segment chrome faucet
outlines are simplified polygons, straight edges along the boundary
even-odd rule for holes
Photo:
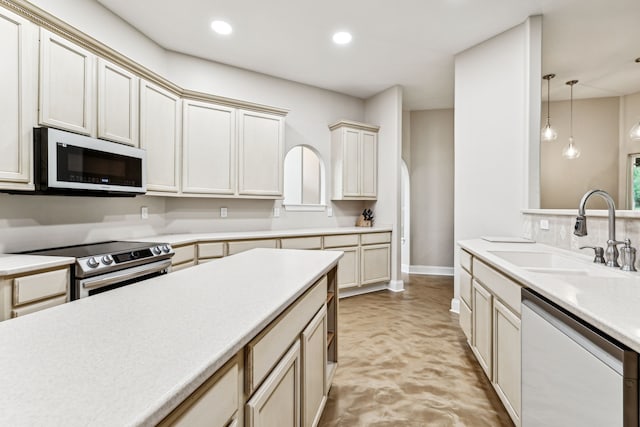
[[[615,204],[613,199],[606,191],[597,189],[585,193],[580,202],[574,230],[574,234],[577,236],[587,236],[587,221],[585,213],[585,206],[588,199],[593,195],[597,195],[601,197],[606,201],[608,208],[608,228],[609,236],[607,242],[607,248],[605,252],[606,265],[610,267],[620,267],[618,260],[619,253],[616,245],[624,243],[616,240],[615,235]]]

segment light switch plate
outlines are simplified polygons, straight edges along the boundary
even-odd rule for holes
[[[328,207],[327,210],[327,215],[328,217],[332,217],[333,215],[333,211],[332,207]]]
[[[273,210],[273,216],[276,217],[280,217],[280,208],[278,207],[274,207]]]
[[[142,206],[140,211],[141,219],[145,219],[145,220],[149,218],[148,207],[146,206]]]
[[[227,208],[225,207],[221,207],[220,210],[220,217],[222,218],[226,218],[227,216]]]
[[[549,230],[549,220],[545,219],[541,219],[540,222],[540,229],[543,230]]]

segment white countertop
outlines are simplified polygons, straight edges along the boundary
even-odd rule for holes
[[[353,227],[313,228],[278,230],[248,231],[238,232],[191,233],[157,235],[148,237],[131,239],[132,240],[146,242],[160,242],[175,245],[189,244],[204,241],[217,241],[251,239],[280,238],[328,235],[349,234],[384,232],[392,232],[392,226],[360,227]]]
[[[626,272],[591,263],[593,256],[583,255],[538,243],[494,243],[478,239],[457,242],[460,246],[487,263],[499,269],[517,281],[542,295],[635,351],[640,353],[640,272]],[[535,273],[519,267],[491,253],[493,251],[553,252],[585,263],[585,268],[600,269],[605,273],[612,271],[620,272],[619,277],[563,276]]]
[[[256,249],[18,318],[0,322],[0,341],[3,349],[0,353],[0,426],[62,425],[67,426],[103,425],[108,426],[155,425],[310,286],[338,262],[343,252]]]
[[[71,264],[75,263],[75,258],[69,257],[59,257],[32,255],[16,254],[0,254],[0,276],[14,275],[41,269],[52,268]]]

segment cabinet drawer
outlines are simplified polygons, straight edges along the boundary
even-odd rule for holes
[[[510,309],[520,315],[521,286],[477,259],[473,259],[473,266],[474,278],[484,285],[488,289],[499,299],[503,301]]]
[[[197,245],[198,255],[198,259],[213,258],[218,258],[224,256],[224,242],[210,242],[208,243],[200,243]]]
[[[471,298],[472,278],[470,274],[465,270],[461,268],[460,275],[460,292],[462,300],[469,306],[471,306]]]
[[[459,257],[460,259],[460,265],[470,273],[472,273],[472,255],[464,250],[462,250],[461,248]]]
[[[370,244],[374,244],[391,243],[391,232],[384,232],[382,233],[363,233],[360,237],[362,245]]]
[[[174,265],[172,265],[171,270],[173,272],[174,272],[187,268],[192,267],[196,265],[195,260],[191,260],[191,261],[180,264]]]
[[[471,310],[467,304],[463,300],[460,304],[459,321],[461,327],[469,343],[472,341],[472,323]]]
[[[286,249],[322,249],[322,238],[319,236],[313,236],[310,237],[285,238],[281,239],[281,248]]]
[[[66,295],[69,277],[69,269],[62,269],[20,277],[13,279],[13,305],[17,306],[42,299],[60,295]]]
[[[211,377],[160,423],[158,427],[177,426],[191,427],[200,426],[226,426],[239,408],[239,378],[240,374],[239,357],[236,356]]]
[[[329,248],[345,246],[357,246],[359,243],[359,234],[350,234],[348,235],[336,235],[324,236],[324,248]]]
[[[175,253],[172,259],[172,264],[175,265],[195,260],[195,245],[190,244],[188,245],[176,247],[172,247]]]
[[[277,240],[273,239],[264,239],[260,240],[234,241],[228,242],[228,255],[233,255],[245,251],[256,248],[277,248]]]
[[[49,308],[66,303],[68,298],[65,296],[60,296],[55,298],[54,298],[27,305],[12,310],[11,315],[13,318],[25,315]]]
[[[325,302],[327,294],[327,279],[325,275],[309,290],[247,345],[246,366],[246,383],[245,392],[249,395],[256,389],[277,362]]]

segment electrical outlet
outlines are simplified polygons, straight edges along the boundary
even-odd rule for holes
[[[332,217],[333,215],[333,211],[332,207],[328,207],[327,210],[327,215],[328,217]]]
[[[222,207],[221,209],[220,207],[220,217],[222,218],[226,218],[228,213],[226,207]]]
[[[543,230],[549,230],[549,220],[545,219],[541,219],[540,222],[540,229]]]
[[[144,206],[142,206],[140,211],[141,219],[145,220],[149,218],[148,207]]]
[[[274,207],[273,210],[273,216],[276,217],[280,217],[280,208],[278,207]]]

